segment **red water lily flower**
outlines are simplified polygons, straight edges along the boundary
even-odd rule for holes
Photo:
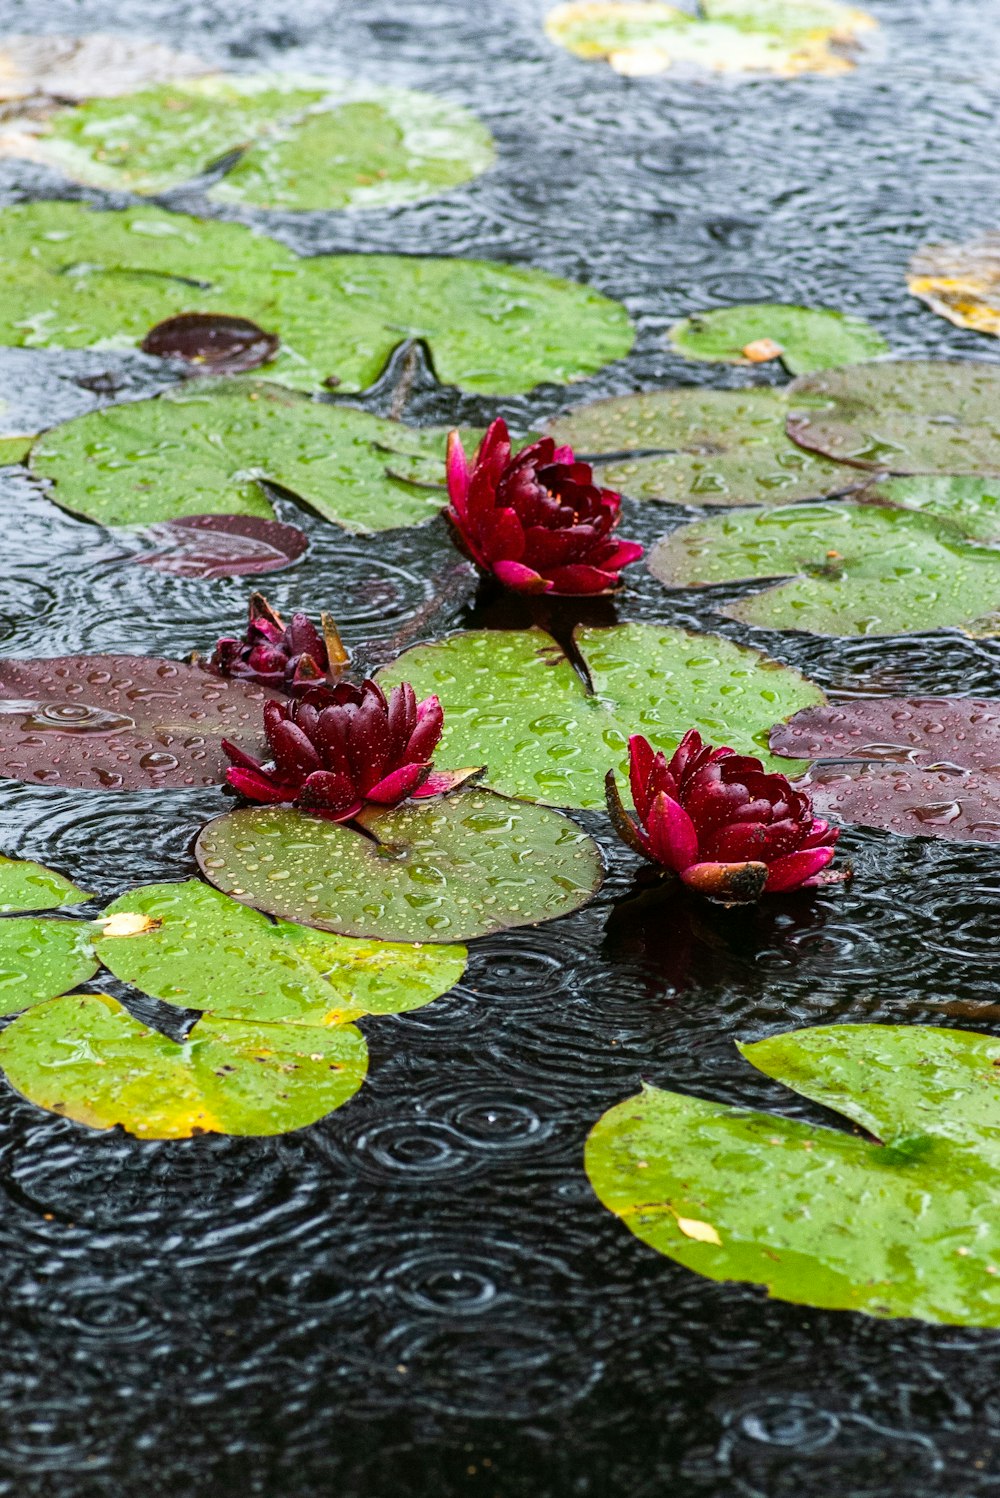
[[[263,764],[227,740],[221,745],[231,762],[226,781],[249,800],[271,804],[289,803],[339,822],[354,818],[366,804],[393,808],[408,797],[430,797],[454,789],[476,772],[465,770],[432,774],[430,760],[443,732],[443,711],[436,695],[418,703],[409,683],[394,687],[388,699],[374,681],[366,679],[360,686],[344,681],[332,687],[316,687],[290,703],[271,700],[264,704],[264,731],[273,760]]]
[[[766,773],[759,759],[703,743],[697,730],[689,730],[669,761],[638,734],[629,740],[631,790],[640,825],[636,826],[622,806],[613,770],[606,779],[609,811],[617,831],[633,848],[652,861],[676,872],[687,885],[711,897],[728,902],[755,900],[763,893],[776,893],[831,882],[821,874],[833,858],[839,831],[814,816],[811,797],[779,773]]]
[[[336,676],[348,659],[331,618],[322,615],[323,633],[302,613],[294,613],[288,626],[260,593],[253,593],[250,598],[247,630],[242,638],[224,637],[217,642],[209,665],[220,674],[254,680],[281,691],[299,693]]]
[[[606,593],[620,584],[620,569],[642,556],[643,548],[636,543],[614,540],[613,533],[620,520],[620,495],[594,485],[591,466],[575,461],[572,449],[545,438],[526,447],[512,458],[509,434],[503,419],[491,424],[470,467],[458,432],[452,432],[448,442],[447,481],[450,504],[446,511],[461,549],[484,571],[493,573],[504,586],[516,592],[573,595]]]

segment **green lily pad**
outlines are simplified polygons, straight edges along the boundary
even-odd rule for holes
[[[197,177],[230,151],[238,156],[234,164],[208,194],[220,200],[288,210],[386,206],[444,192],[487,170],[495,156],[489,132],[469,110],[430,95],[406,90],[274,75],[171,81],[114,99],[100,99],[53,114],[35,139],[41,158],[82,182],[141,193],[161,193]]]
[[[911,361],[856,366],[799,377],[787,390],[790,409],[787,434],[803,448],[864,469],[886,470],[896,474],[1000,474],[1000,367],[988,363]]]
[[[196,854],[204,876],[226,894],[268,913],[329,931],[390,941],[455,942],[564,915],[587,902],[602,882],[603,866],[598,846],[571,821],[557,813],[476,790],[385,810],[366,810],[359,819],[365,831],[281,807],[240,809],[208,824],[197,839]]]
[[[766,388],[733,391],[675,388],[606,399],[569,411],[549,425],[553,437],[596,459],[599,482],[638,499],[655,499],[690,505],[780,504],[791,500],[822,497],[860,486],[857,477],[847,468],[804,452],[788,439],[785,428],[788,411],[785,390]],[[603,453],[615,460],[599,460]]]
[[[791,374],[855,364],[888,353],[889,345],[865,319],[829,310],[790,305],[761,303],[721,308],[689,316],[670,329],[670,341],[675,350],[690,359],[750,365],[767,361],[771,352],[759,346],[766,341],[776,346],[776,355]]]
[[[629,351],[634,336],[625,308],[590,288],[531,269],[484,261],[385,255],[340,255],[303,258],[239,224],[201,220],[148,207],[100,213],[78,203],[40,202],[0,210],[0,342],[47,347],[127,347],[139,343],[152,326],[181,313],[212,313],[247,318],[279,336],[282,344],[268,377],[297,389],[315,390],[334,377],[341,392],[358,391],[376,380],[393,349],[410,337],[428,341],[439,379],[471,391],[500,394],[525,392],[544,381],[564,383],[582,378]]]
[[[62,875],[34,861],[13,859],[0,855],[0,915],[49,910],[60,906],[76,904],[88,900],[91,896]]]
[[[92,945],[92,929],[88,923],[28,917],[10,917],[0,921],[0,1015],[9,1015],[69,991],[94,976],[99,968]]]
[[[422,1007],[454,986],[461,979],[467,956],[464,947],[403,945],[332,935],[284,922],[277,924],[195,879],[181,883],[144,886],[125,895],[108,907],[107,916],[132,913],[149,918],[153,925],[134,934],[114,935],[114,923],[95,945],[102,962],[120,979],[157,998],[188,1008],[210,1010],[214,1016],[261,1022],[290,1021],[301,1024],[328,1025],[369,1013],[395,1013]]]
[[[9,466],[21,464],[27,456],[34,441],[34,435],[25,437],[0,437],[0,466]]]
[[[882,479],[864,490],[865,500],[874,500],[936,516],[951,522],[972,540],[994,543],[1000,541],[1000,476],[973,476],[918,475]]]
[[[835,1110],[875,1136],[874,1140],[650,1087],[608,1111],[593,1129],[587,1143],[586,1168],[597,1196],[642,1242],[709,1279],[762,1284],[774,1298],[799,1304],[950,1324],[1000,1327],[1000,1041],[987,1035],[921,1026],[846,1025],[801,1029],[739,1048],[753,1066],[796,1092]]]
[[[410,648],[377,678],[385,687],[409,680],[419,696],[436,692],[445,710],[444,737],[435,758],[438,765],[486,764],[485,781],[501,793],[556,805],[587,808],[604,806],[604,777],[613,765],[627,777],[627,737],[639,732],[670,753],[688,728],[695,726],[709,739],[761,757],[769,766],[768,733],[774,722],[824,698],[822,692],[798,673],[754,651],[721,639],[658,625],[633,623],[605,628],[577,628],[574,638],[594,684],[591,694],[557,643],[543,630],[462,632],[438,643]]]
[[[351,531],[373,531],[423,522],[441,511],[445,493],[413,478],[415,466],[443,482],[446,429],[416,430],[347,406],[314,402],[274,385],[233,379],[184,384],[151,400],[110,407],[76,418],[44,434],[31,453],[30,471],[54,484],[49,495],[64,508],[106,525],[147,525],[190,515],[221,513],[273,517],[273,511],[260,486],[260,478],[293,491],[326,518]]]
[[[361,1033],[351,1024],[326,1027],[247,1023],[204,1016],[181,1044],[138,1023],[117,1001],[100,994],[78,994],[52,1000],[21,1015],[0,1036],[0,1065],[12,1086],[39,1106],[99,1130],[118,1126],[143,1139],[178,1139],[208,1132],[258,1136],[280,1134],[312,1124],[347,1101],[359,1089],[367,1070],[367,1050]]]
[[[973,544],[955,527],[931,515],[883,506],[846,503],[744,511],[684,525],[657,543],[649,557],[649,570],[669,588],[702,586],[760,578],[788,579],[722,610],[726,615],[763,628],[805,631],[826,636],[888,635],[966,626],[974,633],[996,632],[988,616],[1000,609],[1000,552]]]

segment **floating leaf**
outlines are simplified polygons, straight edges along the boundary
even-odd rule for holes
[[[361,1086],[367,1067],[367,1050],[361,1033],[352,1025],[321,1027],[248,1023],[205,1016],[196,1023],[182,1044],[140,1024],[115,1000],[100,994],[76,994],[35,1006],[0,1033],[0,1064],[12,1086],[37,1105],[100,1130],[119,1125],[142,1139],[185,1138],[206,1132],[261,1136],[282,1133],[312,1124],[347,1101]]]
[[[426,93],[268,74],[168,82],[116,100],[101,100],[52,115],[36,140],[41,159],[83,182],[142,193],[161,193],[200,176],[231,152],[234,162],[208,193],[219,200],[289,210],[384,206],[424,198],[456,187],[489,168],[495,156],[490,132],[469,110]]]
[[[583,455],[615,454],[615,461],[598,462],[598,481],[638,499],[662,499],[684,504],[719,505],[772,504],[839,493],[858,486],[858,477],[843,467],[803,452],[786,437],[785,426],[788,409],[784,390],[766,388],[727,392],[679,387],[608,399],[571,410],[550,424],[551,434]]]
[[[657,625],[633,623],[606,628],[578,628],[574,637],[593,684],[592,694],[556,642],[542,630],[465,632],[406,652],[377,678],[384,687],[409,680],[418,696],[436,692],[445,709],[445,731],[435,758],[438,765],[486,764],[486,782],[505,794],[564,806],[604,807],[604,774],[615,765],[628,780],[627,737],[641,732],[657,747],[672,752],[688,727],[698,727],[708,740],[768,758],[767,735],[772,723],[802,706],[823,700],[822,692],[798,673],[754,651],[718,638]]]
[[[279,339],[249,319],[218,314],[183,313],[159,323],[146,334],[140,346],[144,353],[163,358],[180,358],[211,373],[238,373],[253,370],[273,360],[279,346]]]
[[[76,904],[88,900],[90,896],[62,875],[36,862],[10,858],[0,855],[0,914],[18,913],[49,910],[60,906]]]
[[[245,808],[208,823],[199,836],[195,851],[204,876],[228,895],[274,915],[330,931],[391,941],[454,942],[567,914],[586,902],[601,884],[603,865],[597,845],[568,819],[553,811],[508,800],[487,792],[466,792],[384,811],[366,810],[358,820],[365,830],[316,818],[289,808]]]
[[[0,1015],[9,1015],[64,993],[93,977],[99,966],[91,943],[92,929],[88,924],[65,920],[41,919],[30,917],[8,917],[0,921]]]
[[[368,1013],[396,1013],[421,1007],[456,985],[464,970],[467,952],[461,946],[403,945],[332,935],[285,922],[277,923],[193,879],[183,883],[144,886],[125,895],[108,907],[109,917],[133,912],[150,918],[151,924],[136,935],[106,933],[96,943],[100,959],[116,976],[158,999],[221,1016],[259,1022],[290,1021],[301,1024],[327,1025]]]
[[[62,101],[106,97],[127,92],[141,85],[162,80],[177,80],[210,72],[208,66],[199,59],[159,43],[137,37],[96,33],[80,36],[52,34],[7,36],[0,47],[0,100],[9,101],[41,95]]]
[[[204,579],[263,574],[287,568],[304,555],[308,547],[308,537],[295,526],[250,515],[194,515],[153,525],[146,530],[144,538],[157,548],[150,553],[132,558],[136,564],[148,566],[169,575]]]
[[[917,475],[882,479],[869,486],[864,492],[865,500],[879,501],[912,510],[917,510],[950,521],[970,538],[982,542],[1000,542],[1000,476],[962,476]]]
[[[25,437],[14,437],[0,438],[0,466],[10,466],[22,463],[29,453],[34,441],[33,435]]]
[[[969,474],[1000,473],[1000,367],[984,363],[909,361],[857,366],[799,377],[787,390],[789,404],[788,435],[803,448],[861,468],[886,470],[899,474]]]
[[[719,72],[767,73],[789,78],[803,73],[838,74],[851,69],[859,35],[875,27],[875,21],[863,11],[827,0],[702,0],[699,17],[658,0],[572,0],[553,9],[545,20],[548,37],[584,59],[605,58],[618,73],[636,76],[660,73],[677,64],[691,64]]]
[[[73,656],[49,659],[0,660],[0,776],[40,784],[118,791],[200,787],[223,783],[227,762],[219,746],[225,736],[252,753],[263,754],[262,703],[272,694],[252,683],[218,677],[200,667],[152,657],[106,656]]]
[[[788,579],[722,610],[726,615],[763,628],[800,630],[822,635],[888,635],[962,626],[979,633],[995,633],[1000,624],[982,615],[1000,609],[1000,552],[969,543],[955,527],[928,514],[864,504],[826,504],[743,511],[683,526],[658,542],[649,559],[650,572],[668,587],[693,587],[756,579]]]
[[[570,383],[627,354],[634,336],[624,307],[591,289],[532,269],[484,261],[389,255],[300,256],[238,223],[205,221],[148,207],[101,213],[79,203],[39,202],[0,210],[0,340],[7,344],[51,347],[128,346],[141,340],[152,326],[180,313],[209,313],[249,319],[279,336],[282,345],[268,377],[297,389],[316,390],[335,376],[341,392],[363,389],[379,376],[393,350],[411,337],[428,341],[439,379],[476,392],[506,394],[527,391],[543,381]]]
[[[796,1030],[739,1048],[758,1070],[870,1131],[875,1140],[650,1087],[608,1111],[591,1132],[586,1153],[586,1169],[598,1197],[634,1234],[657,1251],[710,1279],[762,1284],[773,1297],[797,1304],[953,1324],[1000,1326],[1000,1041],[986,1035],[921,1026],[845,1025]],[[689,1234],[681,1224],[691,1219],[715,1233]]]
[[[922,698],[918,699],[864,699],[806,709],[772,730],[771,747],[776,754],[817,761],[808,778],[819,814],[900,834],[1000,842],[1000,702],[968,698]]]
[[[966,243],[950,243],[925,246],[918,250],[911,261],[907,281],[911,294],[927,303],[933,311],[960,327],[1000,337],[1000,233],[994,231]]]
[[[779,357],[787,370],[793,374],[858,363],[888,353],[888,344],[866,320],[834,311],[783,304],[761,303],[721,308],[689,316],[670,329],[670,342],[677,352],[692,359],[739,364],[767,362],[760,356]],[[775,351],[759,348],[763,343],[774,343]]]

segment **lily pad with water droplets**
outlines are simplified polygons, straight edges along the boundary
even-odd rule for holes
[[[342,934],[400,942],[456,942],[565,915],[587,902],[601,884],[603,865],[598,846],[570,820],[555,812],[476,790],[386,810],[366,810],[359,819],[363,830],[282,807],[241,809],[208,824],[197,839],[196,854],[205,878],[235,899],[282,918]]]
[[[804,631],[826,636],[889,635],[959,627],[980,635],[1000,631],[1000,551],[973,544],[954,526],[929,514],[875,505],[844,503],[743,511],[683,526],[658,542],[649,558],[649,570],[669,588],[699,587],[755,579],[780,579],[763,591],[724,608],[726,615],[763,628]]]
[[[608,1111],[590,1133],[585,1167],[597,1196],[644,1244],[710,1280],[761,1284],[772,1297],[796,1304],[970,1326],[1000,1326],[1000,1040],[982,1034],[922,1026],[840,1025],[793,1031],[740,1047],[745,1058],[766,1075],[862,1127],[872,1138],[650,1087]]]
[[[760,347],[766,342],[774,345],[784,367],[792,374],[858,363],[888,353],[888,344],[874,328],[862,318],[829,310],[785,304],[760,303],[720,308],[688,316],[670,330],[670,341],[675,350],[690,359],[750,365],[765,361],[772,350]]]
[[[627,737],[642,732],[657,747],[671,752],[688,728],[697,727],[708,740],[768,759],[768,731],[774,722],[806,705],[824,700],[821,691],[797,672],[754,651],[721,639],[658,625],[633,623],[605,628],[578,628],[574,638],[593,685],[592,693],[556,642],[542,630],[471,631],[407,651],[378,677],[385,687],[409,680],[419,696],[437,693],[445,710],[445,731],[435,762],[440,765],[486,764],[485,782],[506,794],[563,806],[603,807],[604,777],[613,765],[627,777]]]
[[[327,1025],[373,1013],[395,1013],[422,1007],[454,986],[463,974],[467,955],[463,946],[413,946],[332,935],[286,922],[276,923],[197,880],[181,883],[143,886],[114,901],[106,915],[133,912],[149,917],[154,924],[135,935],[98,937],[96,948],[100,959],[116,976],[152,996],[183,1007],[211,1011],[213,1015],[252,1021]]]
[[[34,861],[14,859],[0,855],[0,915],[49,910],[62,906],[73,905],[88,900],[91,896],[62,875]]]
[[[911,260],[907,282],[910,293],[925,302],[935,312],[960,327],[1000,337],[1000,232],[992,231],[968,242],[927,245],[919,249]]]
[[[784,503],[791,500],[822,497],[859,487],[860,479],[847,468],[808,454],[791,442],[784,431],[788,412],[785,390],[766,388],[732,391],[674,388],[608,399],[570,410],[550,424],[551,434],[580,453],[597,459],[598,481],[638,499],[656,499],[691,505],[729,506]]]
[[[145,539],[156,549],[133,558],[134,562],[173,576],[204,579],[263,574],[285,569],[301,558],[308,548],[308,538],[298,527],[253,515],[211,515],[201,514],[155,524],[145,531]]]
[[[221,678],[200,667],[153,657],[105,656],[72,656],[47,659],[0,660],[0,776],[36,784],[116,791],[188,788],[222,784],[228,762],[220,748],[223,737],[231,739],[252,754],[263,755],[262,706],[271,693],[251,682]]]
[[[76,921],[17,916],[0,920],[0,1015],[9,1015],[71,990],[94,976],[99,967],[92,944],[92,929],[88,924]]]
[[[828,458],[865,469],[884,470],[897,474],[1000,474],[1000,366],[974,362],[903,361],[854,366],[800,377],[788,388],[788,434],[799,446]]]
[[[14,1088],[40,1107],[100,1130],[118,1126],[143,1139],[181,1139],[208,1132],[255,1136],[280,1134],[312,1124],[347,1101],[360,1088],[368,1065],[364,1038],[352,1024],[321,1027],[280,1024],[254,1024],[205,1016],[197,1022],[181,1044],[141,1024],[113,999],[100,994],[76,994],[40,1004],[15,1020],[0,1036],[0,1066]]]
[[[1000,543],[1000,475],[987,476],[967,475],[952,476],[934,475],[917,475],[883,478],[875,481],[863,491],[863,498],[929,514],[951,522],[971,539],[981,542]]]

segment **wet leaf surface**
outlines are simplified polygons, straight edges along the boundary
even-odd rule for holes
[[[192,788],[223,783],[227,762],[220,747],[223,736],[254,753],[262,753],[261,706],[270,694],[252,683],[220,678],[197,666],[151,657],[109,656],[72,656],[48,659],[0,661],[0,776],[42,785],[121,791]]]
[[[486,782],[503,793],[563,806],[603,807],[605,772],[615,765],[627,779],[627,737],[641,732],[657,747],[672,752],[688,727],[697,726],[708,740],[768,758],[768,730],[776,720],[823,698],[820,690],[796,672],[752,650],[715,637],[652,624],[634,623],[606,628],[577,628],[574,637],[594,687],[590,694],[568,657],[545,631],[468,631],[431,645],[414,647],[377,678],[386,686],[407,680],[419,696],[436,692],[445,708],[445,731],[436,759],[438,765],[486,764]]]
[[[263,574],[285,569],[301,558],[308,548],[308,538],[298,527],[252,515],[192,515],[154,525],[145,530],[145,539],[156,549],[134,558],[135,563],[172,576],[206,579]]]
[[[284,922],[278,924],[195,879],[178,884],[150,885],[133,890],[109,906],[106,914],[134,913],[150,917],[157,924],[137,935],[105,935],[96,942],[99,959],[118,977],[150,995],[185,1008],[211,1011],[214,1016],[261,1022],[287,1021],[308,1025],[330,1025],[365,1014],[395,1013],[421,1008],[460,981],[467,959],[464,947],[430,945],[418,946],[352,939]]]
[[[92,944],[92,927],[81,922],[13,916],[0,920],[0,1015],[9,1015],[64,993],[93,977],[99,967]]]
[[[63,875],[36,862],[11,858],[0,855],[0,915],[48,910],[85,901],[91,897]]]
[[[456,942],[565,915],[587,902],[602,882],[603,864],[597,845],[574,823],[556,812],[479,791],[467,792],[361,816],[365,832],[286,808],[243,808],[208,824],[197,839],[196,854],[205,878],[228,895],[273,915],[342,934],[390,941]]]
[[[907,284],[911,294],[923,301],[934,311],[957,326],[1000,337],[1000,233],[992,232],[965,243],[927,245],[918,250],[910,262]]]
[[[995,632],[1000,605],[1000,553],[969,542],[956,527],[932,515],[874,505],[844,503],[743,511],[683,526],[658,542],[649,556],[649,571],[669,588],[698,587],[754,579],[789,579],[723,609],[725,615],[760,627],[828,635],[890,635],[957,627],[981,634]]]
[[[887,343],[865,319],[830,310],[782,304],[760,303],[720,308],[687,316],[670,330],[670,343],[676,351],[691,359],[749,365],[767,361],[772,349],[759,347],[763,343],[775,344],[782,363],[791,375],[863,362],[889,352]]]
[[[844,1116],[875,1136],[875,1140],[650,1087],[607,1112],[588,1137],[585,1166],[599,1199],[644,1243],[709,1279],[759,1283],[777,1300],[886,1317],[912,1316],[934,1322],[978,1326],[1000,1326],[1000,1231],[997,1226],[1000,1197],[1000,1041],[986,1035],[921,1026],[844,1025],[785,1032],[739,1049],[765,1075]]]
[[[367,1050],[361,1033],[351,1024],[326,1027],[256,1024],[206,1016],[198,1021],[181,1044],[143,1026],[113,999],[100,994],[77,994],[40,1004],[17,1019],[0,1036],[0,1064],[10,1083],[34,1104],[99,1130],[119,1126],[142,1139],[180,1139],[203,1133],[271,1135],[305,1127],[342,1105],[359,1089],[367,1068]]]
[[[250,371],[273,360],[279,346],[279,339],[248,319],[217,314],[185,313],[172,317],[158,324],[147,333],[140,345],[143,352],[157,357],[182,359],[207,373],[237,373]]]
[[[936,516],[955,525],[966,535],[977,542],[1000,543],[1000,475],[988,476],[961,475],[957,476],[916,475],[881,479],[868,486],[864,492],[865,500],[874,500]]]
[[[19,100],[41,95],[61,100],[103,97],[124,93],[144,84],[160,80],[177,80],[210,72],[208,65],[192,55],[177,51],[161,43],[139,37],[97,32],[85,35],[10,35],[0,45],[0,100]]]

